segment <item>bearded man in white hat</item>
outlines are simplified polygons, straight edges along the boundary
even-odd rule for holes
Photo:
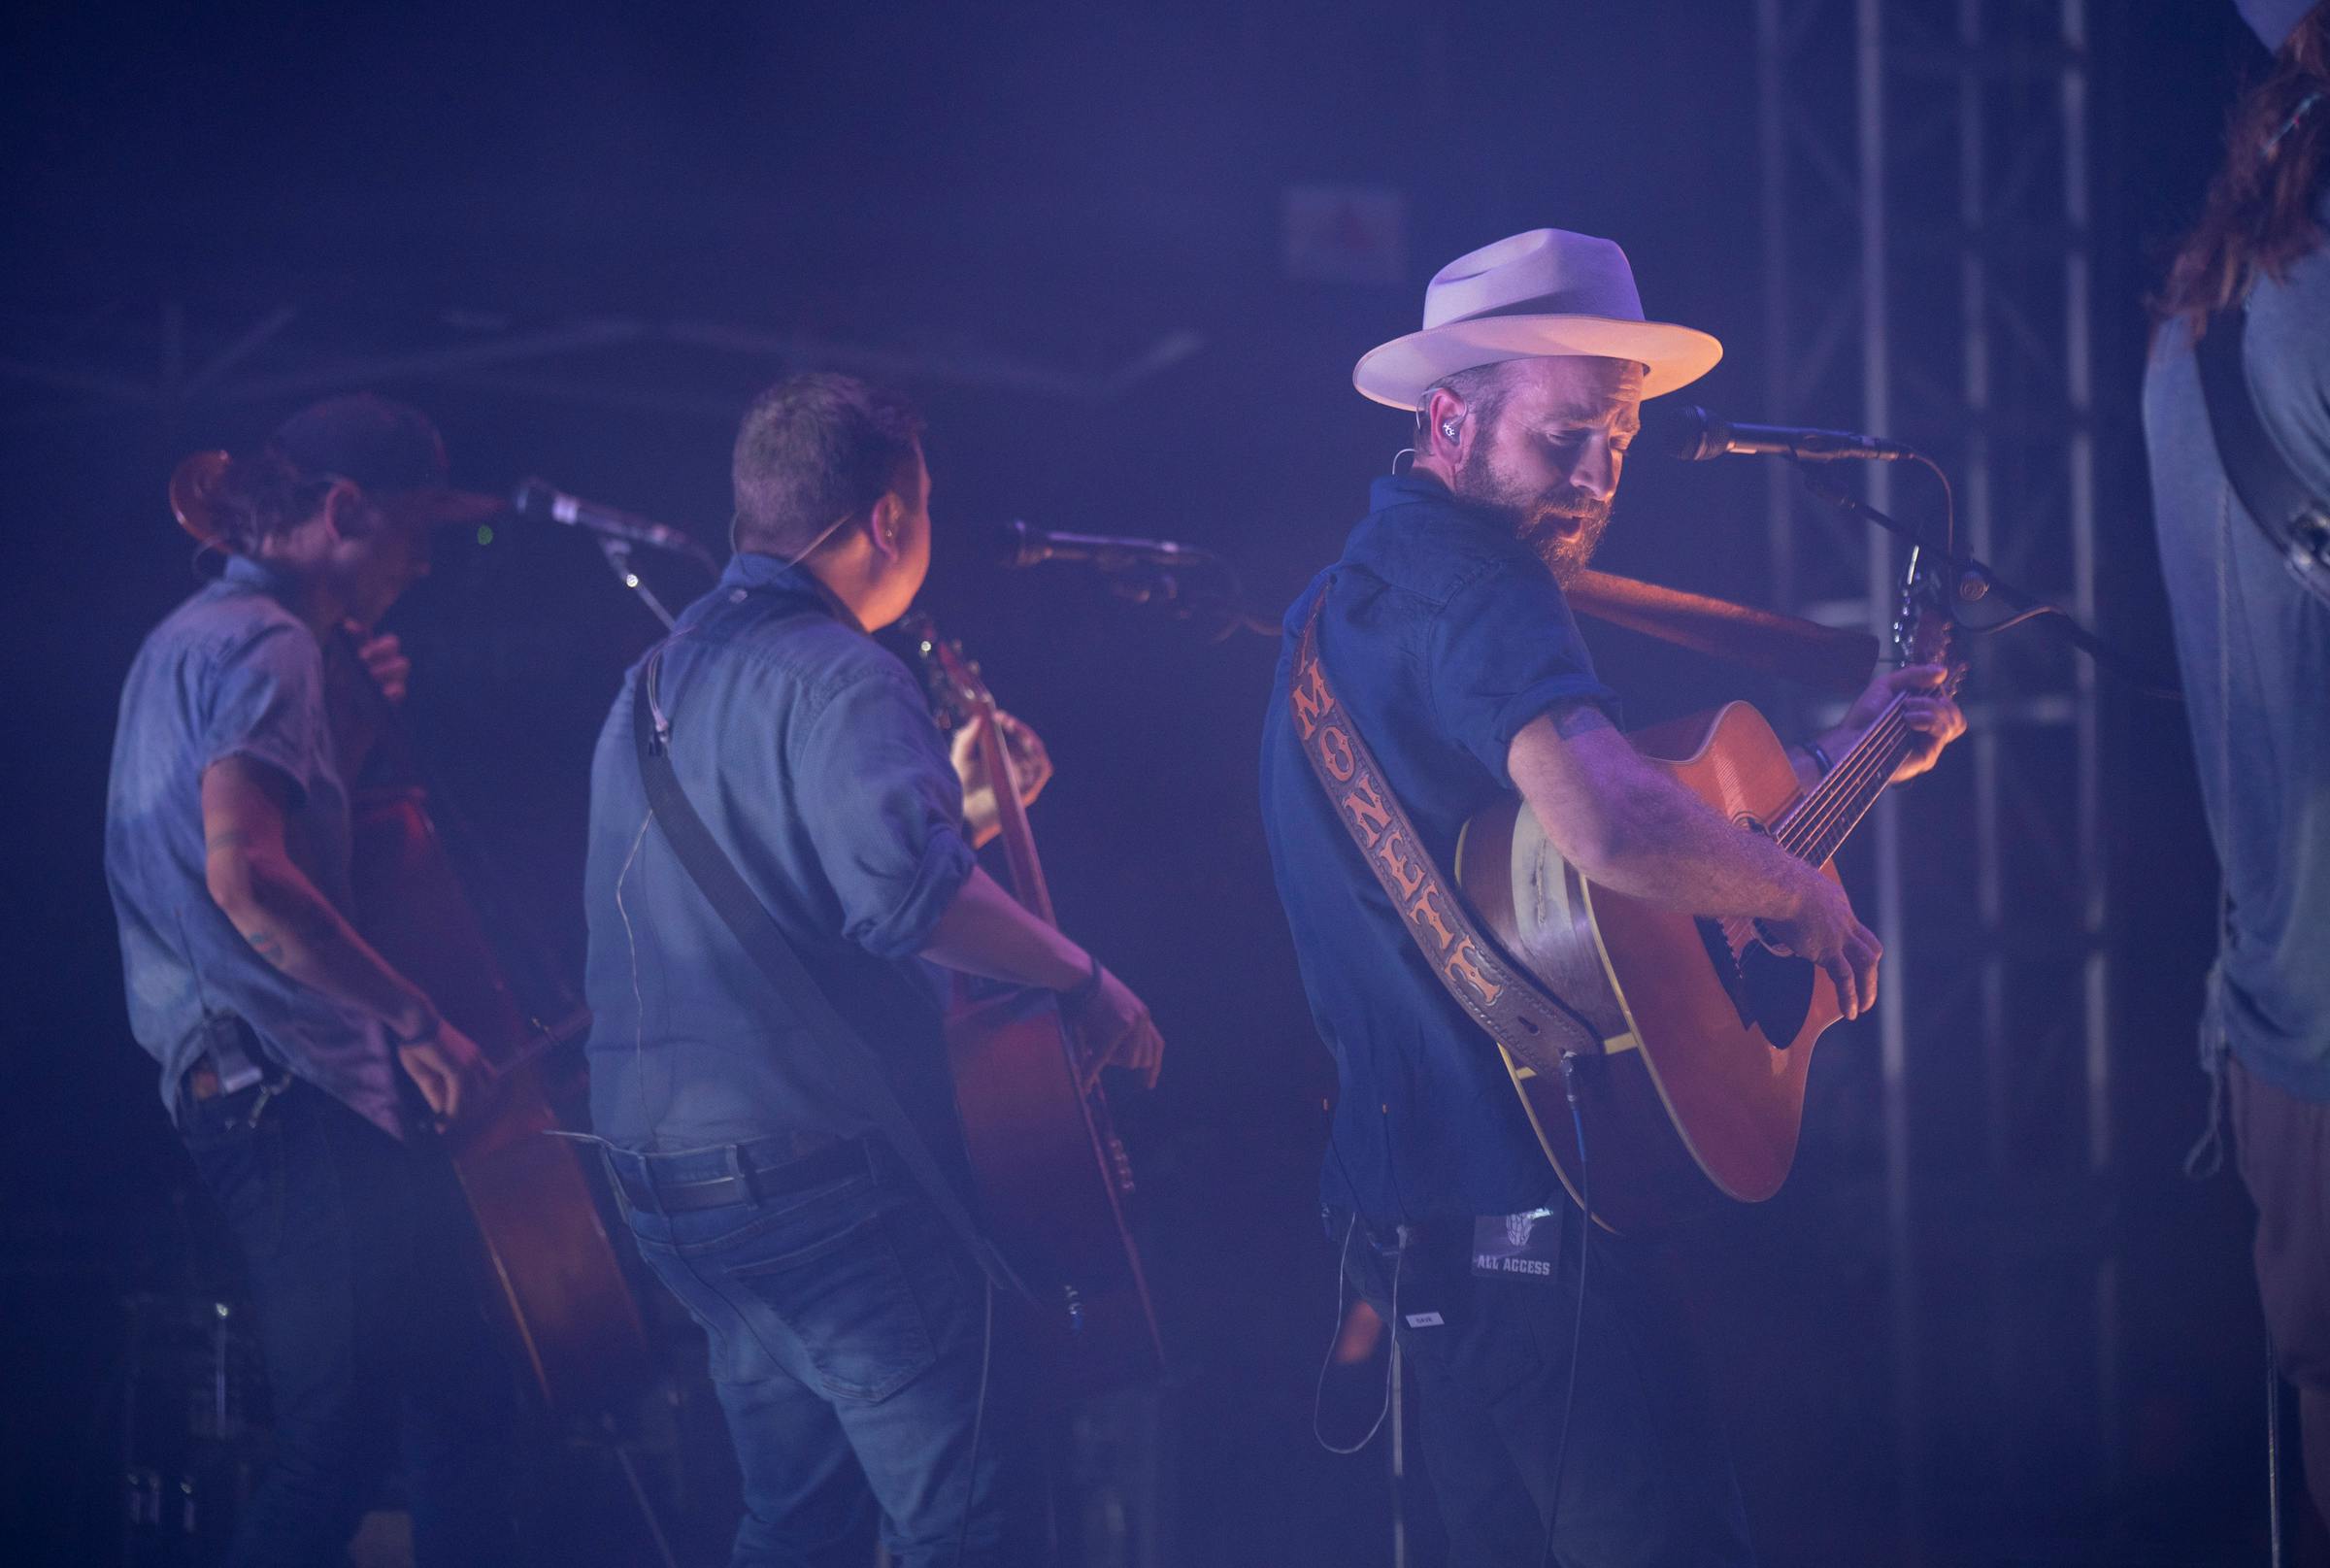
[[[1285,617],[1285,649],[1265,727],[1262,794],[1275,869],[1315,1019],[1338,1063],[1340,1087],[1321,1190],[1344,1273],[1393,1329],[1420,1380],[1424,1451],[1459,1564],[1736,1564],[1753,1561],[1735,1480],[1701,1379],[1646,1257],[1623,1240],[1597,1236],[1580,1308],[1581,1217],[1561,1191],[1491,1042],[1444,984],[1381,886],[1305,754],[1289,679],[1307,627],[1342,710],[1445,878],[1463,822],[1501,793],[1519,790],[1556,849],[1595,884],[1699,915],[1753,917],[1833,977],[1849,1017],[1873,1004],[1881,948],[1833,881],[1713,812],[1640,757],[1613,724],[1616,696],[1598,677],[1563,596],[1603,535],[1642,400],[1685,386],[1715,365],[1722,348],[1703,331],[1645,319],[1627,259],[1612,241],[1542,228],[1456,259],[1428,285],[1423,328],[1368,352],[1352,378],[1363,395],[1415,415],[1413,462],[1373,483],[1371,511]],[[1923,772],[1964,724],[1933,667],[1882,675],[1837,727],[1795,750],[1808,786],[1904,688],[1922,742],[1901,776]],[[1476,1231],[1494,1249],[1520,1214],[1559,1219],[1522,1228],[1548,1255],[1487,1278],[1474,1272]],[[1571,1324],[1582,1309],[1582,1350],[1573,1370]]]

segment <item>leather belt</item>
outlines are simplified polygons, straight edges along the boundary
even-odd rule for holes
[[[871,1139],[863,1136],[827,1144],[807,1155],[797,1154],[802,1141],[787,1135],[734,1147],[738,1170],[717,1176],[687,1180],[658,1179],[657,1165],[701,1159],[697,1151],[682,1155],[610,1151],[608,1162],[614,1181],[629,1206],[652,1213],[686,1213],[734,1204],[762,1203],[874,1170]]]

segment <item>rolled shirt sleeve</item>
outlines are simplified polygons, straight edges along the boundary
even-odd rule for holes
[[[841,680],[800,733],[791,770],[799,790],[799,806],[826,877],[842,906],[845,936],[878,957],[898,958],[918,952],[973,870],[975,857],[961,831],[962,787],[914,679],[886,655]]]
[[[297,623],[278,622],[265,625],[254,636],[227,650],[214,668],[199,724],[200,771],[231,756],[248,756],[281,771],[302,796],[312,789],[329,739],[323,732],[323,675],[320,650],[311,635]]]
[[[1538,716],[1566,703],[1590,700],[1617,720],[1617,697],[1599,678],[1560,588],[1547,572],[1498,568],[1480,574],[1451,596],[1437,617],[1431,635],[1429,684],[1438,717],[1447,734],[1473,753],[1505,789],[1512,787],[1507,762],[1514,737]]]

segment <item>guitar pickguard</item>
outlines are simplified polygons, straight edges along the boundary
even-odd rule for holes
[[[1695,921],[1709,956],[1743,1026],[1757,1029],[1773,1045],[1783,1050],[1794,1040],[1809,1015],[1816,978],[1815,967],[1808,960],[1777,953],[1760,942],[1751,943],[1743,952],[1735,953],[1719,920],[1702,917]]]

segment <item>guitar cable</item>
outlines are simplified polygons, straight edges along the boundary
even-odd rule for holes
[[[1578,1051],[1564,1051],[1561,1065],[1564,1092],[1571,1112],[1579,1157],[1579,1199],[1581,1216],[1576,1303],[1572,1331],[1570,1364],[1565,1381],[1565,1389],[1541,1566],[1555,1562],[1553,1548],[1582,1342],[1591,1234],[1594,1226],[1590,1199],[1590,1173],[1580,1095],[1576,1079]]]
[[[1405,1258],[1406,1236],[1396,1256],[1390,1290],[1391,1322],[1386,1325],[1392,1341],[1386,1351],[1386,1367],[1382,1398],[1377,1416],[1365,1433],[1351,1446],[1340,1446],[1329,1439],[1323,1431],[1323,1391],[1342,1334],[1345,1294],[1345,1269],[1350,1245],[1359,1219],[1355,1205],[1348,1221],[1336,1270],[1336,1301],[1328,1343],[1315,1387],[1313,1425],[1315,1438],[1327,1452],[1342,1456],[1355,1455],[1367,1447],[1381,1428],[1389,1413],[1397,1358],[1392,1352],[1397,1347],[1399,1284]]]
[[[995,1283],[993,1277],[982,1269],[984,1311],[980,1378],[966,1469],[966,1494],[955,1541],[951,1561],[958,1565],[963,1559],[977,1488],[977,1470],[988,1399],[993,1344]]]

